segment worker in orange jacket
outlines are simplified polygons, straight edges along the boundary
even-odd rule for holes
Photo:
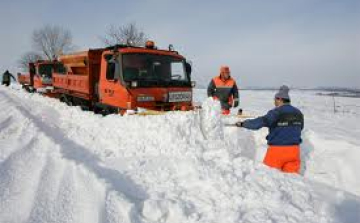
[[[230,70],[228,66],[222,66],[220,69],[220,75],[213,78],[210,82],[207,91],[208,97],[212,97],[215,99],[220,101],[222,110],[222,113],[226,115],[230,114],[230,108],[233,107],[237,107],[239,104],[239,94],[237,85],[235,81],[230,75]]]
[[[276,168],[284,172],[293,173],[299,173],[301,164],[300,153],[300,149],[299,145],[302,141],[301,136],[301,132],[304,127],[304,120],[302,112],[298,109],[290,104],[289,88],[287,86],[283,85],[276,94],[274,100],[275,108],[271,110],[265,115],[257,118],[236,123],[236,126],[245,128],[255,130],[265,127],[269,128],[269,133],[266,138],[268,143],[268,149],[263,163],[274,168]]]

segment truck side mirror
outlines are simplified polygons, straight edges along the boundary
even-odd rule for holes
[[[185,68],[186,72],[190,77],[192,70],[192,69],[191,65],[187,62],[185,64]]]
[[[113,57],[114,56],[110,54],[106,54],[105,53],[104,58],[107,62],[111,60]]]
[[[35,64],[34,63],[30,63],[29,66],[29,71],[31,75],[34,75],[36,73]]]

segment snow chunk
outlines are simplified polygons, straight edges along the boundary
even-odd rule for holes
[[[202,108],[200,112],[200,122],[201,120],[200,126],[205,138],[214,140],[218,139],[220,140],[224,139],[223,122],[222,124],[221,115],[221,106],[219,101],[212,98],[208,98],[202,103]]]

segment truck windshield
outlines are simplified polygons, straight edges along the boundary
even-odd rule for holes
[[[184,60],[179,58],[164,55],[146,54],[132,53],[134,54],[125,54],[122,56],[123,62],[123,78],[125,82],[134,81],[138,81],[140,86],[164,86],[162,85],[171,86],[186,86],[190,84],[189,78],[185,71]]]
[[[39,76],[51,77],[52,75],[52,69],[53,65],[51,64],[40,64],[38,68],[38,72],[37,74],[41,75]]]
[[[50,78],[52,77],[52,72],[61,73],[65,73],[65,68],[62,63],[57,63],[55,64],[40,64],[38,68],[38,74],[42,76],[44,76]]]

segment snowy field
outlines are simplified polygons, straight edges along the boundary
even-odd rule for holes
[[[294,105],[301,109],[305,116],[302,150],[304,163],[301,175],[285,174],[265,166],[261,163],[266,149],[266,129],[255,132],[232,127],[224,127],[223,123],[232,123],[236,121],[235,117],[220,118],[218,105],[206,99],[205,90],[196,90],[193,98],[200,103],[205,102],[203,112],[169,113],[162,116],[102,116],[82,111],[77,107],[69,107],[53,99],[26,93],[14,85],[10,88],[0,87],[0,223],[39,223],[43,222],[106,223],[228,223],[292,223],[299,222],[328,223],[360,223],[360,126],[360,98],[335,98],[336,110],[335,114],[333,97],[321,96],[312,91],[294,91],[290,93]],[[241,91],[241,106],[245,113],[256,116],[261,115],[273,107],[274,91]]]

